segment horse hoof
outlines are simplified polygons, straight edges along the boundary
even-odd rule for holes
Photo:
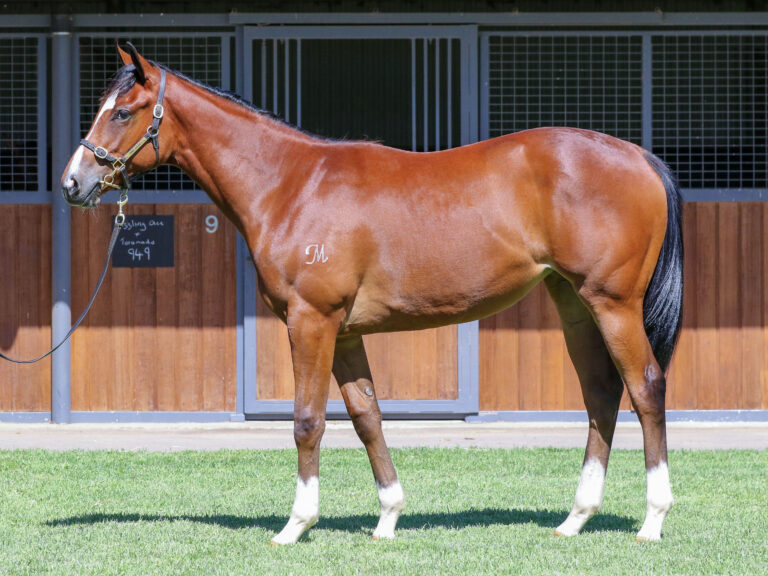
[[[647,543],[658,542],[662,539],[660,538],[652,538],[641,536],[636,536],[635,541],[641,543]]]

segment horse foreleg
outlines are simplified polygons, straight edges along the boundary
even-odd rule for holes
[[[568,517],[555,531],[555,535],[570,536],[577,535],[587,521],[599,510],[602,504],[605,478],[623,386],[620,376],[611,358],[604,341],[589,311],[577,296],[570,283],[558,275],[551,275],[546,280],[546,285],[558,309],[569,353],[578,375],[589,420],[589,430],[583,465],[572,509]]]
[[[382,420],[362,339],[360,336],[337,341],[333,365],[333,373],[338,383],[354,427],[368,454],[378,491],[380,506],[380,518],[373,535],[373,539],[386,538],[394,538],[394,530],[400,514],[405,505],[404,495],[383,436],[381,424]]]
[[[641,303],[631,308],[609,305],[595,307],[596,317],[602,333],[626,385],[642,427],[647,481],[647,509],[645,521],[636,538],[640,541],[660,539],[663,521],[673,504],[673,500],[668,471],[665,413],[665,377],[654,356],[643,325]]]
[[[271,540],[273,544],[294,544],[301,535],[315,524],[319,517],[319,455],[320,443],[325,427],[325,414],[328,395],[334,343],[338,327],[338,323],[310,309],[301,309],[289,312],[288,327],[295,381],[294,436],[298,452],[298,474],[296,494],[290,517],[284,529]]]

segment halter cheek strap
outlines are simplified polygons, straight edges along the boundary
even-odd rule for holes
[[[159,163],[159,127],[164,114],[163,101],[166,83],[166,71],[160,68],[161,78],[157,102],[153,109],[153,119],[145,134],[122,156],[118,158],[113,155],[104,147],[95,145],[85,139],[81,139],[80,144],[92,151],[96,159],[109,161],[113,171],[102,178],[99,183],[104,187],[121,190],[130,188],[130,180],[126,171],[127,164],[144,146],[148,142],[152,142],[156,157],[155,168]],[[115,178],[120,173],[122,185],[115,184]]]

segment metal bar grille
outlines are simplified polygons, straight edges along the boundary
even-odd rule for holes
[[[120,40],[131,40],[145,57],[164,64],[195,79],[213,86],[221,86],[223,77],[221,36],[130,36]],[[80,112],[79,127],[81,135],[86,134],[98,110],[98,103],[109,80],[121,65],[116,52],[114,38],[98,37],[84,35],[79,37],[80,99]],[[163,166],[131,182],[135,189],[166,191],[196,190],[196,184],[175,167]]]
[[[570,126],[600,131],[639,144],[642,139],[642,38],[638,35],[490,35],[488,39],[488,85],[485,95],[488,114],[488,135],[492,137],[540,126]]]
[[[252,85],[249,92],[258,106],[292,123],[330,137],[371,137],[397,147],[427,151],[449,148],[461,141],[460,40],[451,38],[326,39],[276,38],[256,39],[252,40],[250,61]],[[399,69],[411,69],[405,88],[411,96],[403,114],[403,102],[395,98],[402,96],[399,82],[406,82],[390,69],[384,69],[387,64]],[[370,102],[372,92],[377,94],[390,89],[387,111]],[[383,54],[381,66],[360,66],[364,59],[374,60],[377,53]],[[322,55],[324,70],[333,81],[324,78],[317,66],[318,54]],[[386,126],[377,126],[377,119],[369,110],[377,110],[379,122],[384,117]],[[383,88],[375,85],[383,82],[372,70],[389,79]],[[351,79],[340,70],[354,71]],[[308,84],[312,99],[303,94]],[[320,101],[325,102],[322,114],[318,106]],[[310,126],[303,126],[304,118],[309,118]]]
[[[417,38],[411,40],[412,108],[412,150],[431,151],[451,148],[461,141],[461,93],[459,82],[461,75],[460,40],[452,38]]]
[[[40,87],[38,77],[38,43],[42,41],[36,37],[0,37],[0,125],[0,192],[32,192],[45,185],[41,180],[38,168],[43,159],[39,157],[38,108],[41,104],[38,92]]]
[[[687,36],[653,36],[652,41],[653,75],[653,151],[669,163],[677,174],[683,188],[704,189],[768,189],[768,37],[764,35]]]

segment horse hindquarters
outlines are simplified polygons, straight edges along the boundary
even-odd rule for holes
[[[669,171],[660,160],[646,153],[645,158],[661,179],[666,194],[667,222],[665,233],[650,281],[642,300],[636,297],[637,290],[631,279],[626,284],[630,288],[623,293],[606,290],[607,279],[587,276],[580,290],[580,296],[591,310],[616,367],[628,390],[642,427],[647,478],[647,511],[645,521],[637,536],[638,540],[660,540],[663,521],[673,502],[668,473],[665,410],[666,381],[664,373],[671,358],[681,325],[682,307],[682,260],[683,256],[680,196]],[[611,280],[621,273],[633,274],[636,279],[648,278],[642,267],[625,266],[621,271],[614,268]]]

